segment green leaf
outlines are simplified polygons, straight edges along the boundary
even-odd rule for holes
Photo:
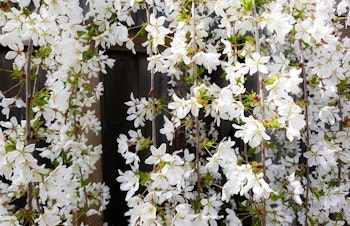
[[[34,127],[32,128],[37,128],[41,127],[44,123],[44,121],[43,121],[39,118],[37,118],[34,122],[32,126]]]
[[[315,86],[320,84],[320,82],[316,74],[315,73],[312,77],[311,82],[311,84]]]
[[[81,180],[81,184],[84,188],[85,187],[89,184],[89,179],[84,179],[86,180]]]
[[[49,94],[47,90],[45,89],[41,89],[43,90],[38,91],[33,98],[32,103],[35,106],[42,107],[48,103],[47,100],[49,96]]]
[[[211,174],[205,174],[207,175],[203,176],[201,182],[202,182],[202,186],[204,187],[211,186],[213,183],[214,176]]]
[[[188,19],[188,13],[184,8],[178,18],[178,21],[183,21]]]
[[[84,52],[83,53],[83,59],[86,60],[92,59],[94,56],[92,49],[90,49]]]
[[[138,150],[145,150],[149,148],[150,146],[150,142],[151,144],[150,138],[145,138],[143,139],[142,139],[137,143],[139,147]]]
[[[147,30],[146,32],[145,27],[142,27],[138,32],[137,34],[140,36],[142,36],[146,34],[147,34]]]
[[[186,81],[191,84],[194,84],[194,75],[189,75],[191,76],[188,76],[184,78],[185,80]]]
[[[250,157],[254,155],[255,155],[255,154],[257,150],[257,148],[249,148],[248,150],[248,154]]]
[[[84,90],[89,91],[93,90],[92,89],[91,86],[87,85],[85,85],[84,88]]]
[[[208,149],[209,149],[213,147],[217,144],[216,139],[212,139],[212,140],[207,139],[203,141],[201,145],[203,147],[201,148]]]
[[[243,6],[246,11],[252,11],[253,9],[254,4],[253,6],[253,0],[244,0],[243,1],[242,0]]]
[[[285,194],[285,192],[280,192],[282,193],[275,195],[277,194],[271,193],[270,199],[273,201],[276,201],[283,198]]]
[[[72,158],[72,156],[67,154],[66,152],[62,151],[60,154],[60,155],[62,159],[65,164],[70,164],[72,161],[73,156]]]
[[[143,187],[144,186],[148,183],[147,182],[151,181],[150,176],[150,174],[148,172],[138,171],[138,174],[140,178],[140,183]]]
[[[48,56],[50,55],[52,50],[51,47],[47,46],[41,46],[38,51],[38,53],[39,57],[44,58],[50,57]]]
[[[190,201],[190,203],[195,212],[195,213],[199,213],[202,206],[201,202],[200,201],[196,201],[191,198]]]
[[[197,69],[197,74],[198,76],[202,75],[205,71],[205,68],[203,67],[198,66]]]
[[[32,74],[31,76],[30,74],[30,80],[34,80],[38,77],[37,76],[36,74]]]
[[[337,85],[338,90],[341,91],[346,90],[348,85],[348,78],[346,77],[345,79],[341,80],[340,81]]]
[[[308,216],[308,220],[311,226],[314,226],[315,224],[315,222],[312,217]]]
[[[266,123],[267,124],[266,126],[270,128],[273,128],[278,129],[282,126],[281,125],[278,120],[279,119],[272,119],[272,120]]]
[[[9,144],[5,145],[5,148],[6,152],[10,152],[16,150],[16,144],[14,143]]]

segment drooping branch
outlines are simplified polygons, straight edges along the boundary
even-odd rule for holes
[[[300,63],[299,63],[302,70],[303,86],[303,90],[304,112],[306,124],[305,127],[305,143],[304,141],[305,148],[304,152],[308,152],[310,145],[309,117],[308,100],[307,75],[305,69],[305,64],[304,53],[303,45],[301,40],[299,40],[300,56]],[[306,187],[305,199],[304,203],[305,213],[305,220],[304,225],[307,226],[308,224],[309,201],[310,181],[310,168],[306,159],[305,165]]]
[[[258,77],[258,87],[260,103],[261,111],[261,120],[264,121],[266,117],[265,114],[265,105],[264,101],[265,97],[264,92],[265,87],[264,74],[259,70],[257,71]],[[260,46],[260,41],[259,28],[257,20],[258,20],[256,1],[254,0],[253,1],[253,13],[255,32],[254,30],[254,35],[256,51],[259,55],[260,57],[261,53]],[[260,146],[261,162],[264,180],[266,181],[267,177],[266,176],[266,143],[264,139],[262,139]],[[264,197],[262,197],[262,201],[261,220],[261,226],[266,226],[266,216],[267,214],[266,201]]]
[[[29,41],[26,59],[27,59],[27,63],[25,68],[26,82],[25,90],[26,108],[25,114],[26,120],[26,145],[30,144],[31,142],[32,137],[31,130],[31,121],[30,117],[31,105],[32,96],[31,83],[31,63],[33,48],[33,41],[30,39]],[[28,184],[27,193],[27,202],[29,211],[33,210],[32,202],[33,198],[33,185],[31,182]]]
[[[195,118],[195,123],[196,133],[195,138],[196,136],[196,149],[195,153],[196,163],[197,185],[197,198],[199,202],[201,198],[201,186],[200,179],[201,181],[200,174],[200,150],[201,152],[200,136],[199,119],[197,115]],[[192,0],[191,10],[192,18],[192,46],[193,56],[195,56],[195,55],[197,51],[196,36],[196,4],[195,0]],[[194,79],[194,86],[198,86],[198,78],[196,61],[194,57],[193,57],[192,68],[193,75]]]
[[[151,98],[152,102],[152,143],[156,148],[157,146],[157,125],[156,120],[157,114],[156,109],[155,90],[155,70],[153,67],[150,72],[150,89],[149,94]],[[150,5],[146,4],[146,11],[147,19],[147,23],[150,24],[150,11],[149,6]],[[149,57],[152,57],[153,55],[153,45],[151,40],[150,39],[149,46]]]

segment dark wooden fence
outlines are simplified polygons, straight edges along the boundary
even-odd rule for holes
[[[102,112],[101,116],[103,132],[102,130],[103,156],[103,179],[110,188],[112,198],[108,207],[104,214],[105,221],[111,225],[120,226],[127,225],[127,220],[124,215],[127,210],[125,199],[125,192],[120,191],[119,184],[116,180],[118,173],[118,169],[124,171],[128,169],[123,158],[117,151],[117,139],[121,133],[125,134],[131,129],[135,129],[132,122],[126,120],[127,115],[126,112],[128,108],[124,103],[130,99],[130,93],[133,92],[135,97],[147,96],[150,90],[150,75],[147,69],[147,55],[144,53],[139,53],[135,55],[129,52],[119,51],[110,51],[109,56],[116,60],[114,68],[108,71],[108,74],[101,77],[104,83],[105,89],[103,97],[101,101]],[[167,88],[167,77],[164,75],[156,75],[155,97],[166,96]],[[147,126],[142,129],[145,136],[151,136],[150,126]]]

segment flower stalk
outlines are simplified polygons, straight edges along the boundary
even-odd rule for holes
[[[264,122],[266,118],[265,113],[265,87],[264,74],[259,70],[257,71],[258,81],[258,87],[261,111],[261,120]],[[259,31],[258,18],[256,2],[257,1],[253,0],[253,13],[255,32],[254,30],[255,47],[258,54],[260,57],[261,53],[260,38]],[[266,182],[267,177],[266,176],[266,142],[263,138],[260,145],[261,162],[262,170],[263,174],[263,178]],[[262,199],[261,221],[261,226],[266,226],[266,219],[267,213],[266,200],[263,196]]]
[[[31,123],[31,118],[30,114],[31,108],[32,95],[31,82],[31,66],[33,47],[33,43],[32,39],[30,39],[28,44],[27,57],[26,56],[27,62],[25,72],[26,77],[25,82],[26,83],[25,88],[26,109],[25,113],[26,121],[26,145],[27,145],[31,144],[32,140]],[[32,206],[33,198],[33,185],[31,182],[28,184],[27,193],[27,202],[29,211],[33,211],[33,204]]]
[[[199,120],[199,116],[196,116],[194,120],[195,124],[195,132],[196,130],[195,137],[196,143],[195,152],[196,166],[195,168],[197,176],[197,201],[201,200],[201,185],[200,164],[200,160],[201,144],[200,135]],[[192,22],[192,52],[193,50],[192,56],[193,54],[192,70],[194,78],[194,86],[198,86],[198,81],[197,66],[196,61],[194,57],[197,51],[196,36],[196,1],[192,0],[191,8]]]
[[[155,95],[155,71],[153,67],[150,71],[150,87],[149,96],[151,97],[152,103],[152,144],[155,146],[157,146],[157,124],[156,120],[157,114],[157,109]],[[149,57],[151,57],[152,58],[154,54],[153,51],[153,47],[152,40],[149,40]],[[146,9],[147,23],[150,24],[150,11],[149,6],[150,5],[146,4]]]
[[[304,108],[305,122],[306,120],[305,129],[305,150],[303,151],[308,151],[310,147],[310,139],[309,118],[309,109],[308,104],[309,106],[308,97],[307,77],[306,73],[305,66],[304,52],[303,45],[301,40],[299,40],[300,56],[300,64],[303,81],[303,94]],[[308,213],[309,211],[309,195],[311,183],[310,180],[310,168],[307,160],[305,164],[306,188],[304,206],[305,210],[305,220],[304,225],[307,226],[309,223]]]

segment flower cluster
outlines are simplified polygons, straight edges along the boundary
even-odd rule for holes
[[[126,194],[130,225],[241,225],[247,215],[254,222],[263,225],[293,225],[296,221],[303,225],[341,225],[350,223],[348,170],[350,161],[349,148],[350,104],[348,70],[350,41],[341,31],[349,22],[348,1],[322,0],[236,0],[175,1],[171,0],[87,0],[84,5],[78,0],[55,1],[51,0],[1,0],[0,5],[0,45],[9,48],[5,58],[14,62],[10,77],[19,83],[0,91],[1,120],[0,125],[1,196],[0,223],[5,225],[36,224],[40,225],[73,224],[78,216],[94,214],[102,211],[109,200],[108,188],[102,183],[93,183],[88,180],[102,151],[100,145],[92,145],[88,138],[89,133],[99,134],[101,125],[92,107],[98,102],[103,90],[103,84],[94,85],[91,81],[115,62],[105,54],[105,49],[117,44],[125,47],[135,53],[133,39],[144,34],[151,88],[148,97],[130,95],[126,120],[132,121],[135,129],[118,136],[118,151],[130,167],[117,178]],[[154,76],[167,76],[169,86],[165,97],[155,97]],[[136,24],[134,15],[139,12],[146,14],[144,23]],[[151,124],[152,134],[147,134],[143,128]],[[26,202],[21,206],[15,201],[25,198]],[[17,116],[22,109],[26,117]],[[156,125],[163,118],[164,125]]]
[[[95,83],[91,81],[101,73],[106,73],[106,67],[112,67],[114,62],[102,51],[98,51],[96,47],[100,46],[104,47],[129,41],[127,37],[119,36],[104,42],[99,38],[113,30],[117,31],[125,28],[116,22],[106,27],[107,19],[113,16],[106,14],[107,10],[115,14],[119,9],[117,4],[101,9],[106,6],[96,1],[87,1],[85,6],[77,0],[59,1],[43,0],[14,1],[1,1],[0,16],[0,45],[10,48],[5,57],[14,63],[10,74],[16,84],[1,91],[0,102],[2,116],[0,124],[1,198],[0,225],[71,225],[78,221],[78,217],[101,213],[105,208],[110,197],[108,187],[103,183],[94,183],[89,180],[89,176],[95,169],[95,164],[100,158],[102,151],[102,145],[93,145],[89,138],[90,134],[98,135],[101,129],[101,124],[93,107],[99,100],[103,92],[103,83]],[[18,200],[26,200],[22,205]],[[19,112],[27,112],[21,116]]]
[[[156,98],[133,98],[128,103],[128,120],[133,120],[136,128],[145,126],[145,120],[152,121],[152,135],[130,130],[128,136],[121,134],[118,140],[118,149],[131,167],[129,171],[121,172],[117,180],[122,183],[121,188],[126,191],[131,225],[216,225],[222,223],[229,225],[240,225],[246,214],[261,225],[292,225],[297,221],[302,225],[342,225],[350,219],[347,210],[349,186],[345,176],[349,165],[348,151],[349,101],[348,88],[349,38],[342,35],[342,29],[348,22],[347,1],[288,1],[284,0],[264,1],[243,0],[239,1],[134,1],[129,8],[133,13],[140,9],[146,11],[147,19],[140,29],[148,35],[144,45],[147,49],[151,83],[155,75],[168,76],[169,82],[167,105],[158,106]],[[158,116],[164,119],[163,127],[159,129],[155,122]],[[165,135],[166,143],[159,144],[156,136]],[[144,162],[140,160],[143,155],[149,156]],[[219,79],[218,73],[224,73]]]

